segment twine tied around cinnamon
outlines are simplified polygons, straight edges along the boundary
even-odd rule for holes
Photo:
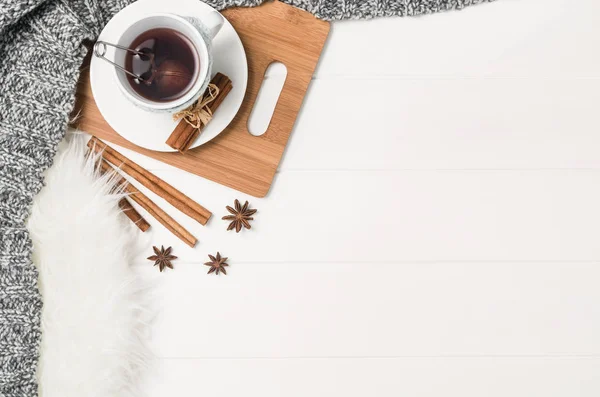
[[[174,114],[172,118],[176,121],[182,119],[195,129],[200,129],[211,121],[213,117],[213,113],[208,105],[216,99],[219,93],[219,89],[216,84],[210,83],[208,86],[206,91],[201,98],[189,107]]]

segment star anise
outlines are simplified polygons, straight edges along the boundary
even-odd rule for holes
[[[228,258],[226,257],[221,257],[221,253],[217,252],[216,257],[212,255],[208,255],[211,261],[204,264],[207,266],[211,266],[207,274],[210,274],[214,272],[218,275],[221,272],[226,275],[227,273],[225,267],[230,266],[226,262]]]
[[[172,260],[177,259],[177,256],[171,255],[172,247],[168,247],[165,251],[165,249],[162,245],[160,251],[156,246],[152,246],[155,254],[147,258],[149,260],[155,261],[154,267],[158,265],[161,273],[167,267],[173,270]]]
[[[236,199],[234,203],[235,208],[228,206],[225,208],[233,215],[227,215],[221,219],[231,221],[227,229],[228,231],[235,228],[237,234],[245,227],[247,229],[251,229],[250,221],[254,219],[252,216],[258,211],[255,209],[249,209],[249,204],[247,200],[243,206],[242,206],[238,200]]]

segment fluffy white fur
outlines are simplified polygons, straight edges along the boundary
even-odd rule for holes
[[[53,166],[47,171],[45,187],[35,200],[29,226],[34,245],[34,261],[39,270],[39,284],[44,303],[42,318],[43,332],[38,374],[41,397],[108,397],[137,396],[141,370],[148,365],[149,355],[143,342],[148,316],[146,308],[147,287],[136,270],[130,266],[134,255],[140,255],[140,234],[118,209],[118,197],[109,194],[110,184],[107,178],[97,178],[93,164],[84,160],[85,144],[82,136],[71,136],[61,146]]]

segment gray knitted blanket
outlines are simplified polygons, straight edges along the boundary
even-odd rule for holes
[[[87,52],[82,42],[94,39],[113,14],[134,0],[0,0],[0,396],[37,396],[36,369],[40,337],[40,316],[42,301],[37,286],[37,271],[31,260],[32,245],[25,224],[34,197],[43,186],[42,173],[51,165],[58,145],[65,133],[69,114],[74,104],[76,83],[79,76],[79,68]],[[320,18],[330,20],[371,18],[381,16],[410,16],[454,9],[493,0],[284,0],[293,5],[306,9]],[[235,6],[252,6],[260,4],[263,0],[209,0],[210,4],[220,9]]]

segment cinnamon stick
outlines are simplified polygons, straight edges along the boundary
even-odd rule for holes
[[[221,73],[217,73],[211,82],[217,86],[220,90],[214,101],[207,105],[213,114],[218,108],[222,103],[233,87],[231,80],[225,75]]]
[[[150,225],[142,216],[131,204],[124,196],[118,203],[120,208],[125,215],[143,232],[147,231],[150,227]]]
[[[184,154],[187,150],[199,135],[200,131],[192,126],[183,119],[177,124],[175,129],[169,137],[166,144]]]
[[[200,130],[195,128],[189,124],[185,120],[181,120],[178,126],[184,124],[183,128],[173,144],[166,143],[171,147],[179,151],[180,153],[185,154],[198,137],[200,134]]]
[[[150,225],[143,217],[131,204],[124,196],[118,203],[119,207],[124,214],[143,232],[147,231],[150,227]],[[86,157],[91,156],[91,150],[87,150]],[[102,175],[106,172],[101,169]]]
[[[164,199],[180,211],[204,225],[206,225],[212,213],[172,186],[143,168],[120,153],[95,137],[92,137],[88,143],[88,147],[98,153],[109,162]]]
[[[142,207],[152,216],[170,231],[192,248],[196,245],[197,239],[188,231],[153,202],[146,196],[117,173],[115,169],[111,167],[107,161],[101,158],[100,164],[101,170],[105,173],[112,172],[117,179],[117,183],[122,186],[126,192],[130,193],[129,197],[139,204]]]
[[[166,144],[182,153],[186,152],[201,133],[202,127],[198,130],[192,126],[183,118],[178,124],[166,142]],[[233,87],[230,79],[222,73],[217,73],[210,82],[218,87],[219,91],[215,99],[207,105],[213,115],[222,103]]]

